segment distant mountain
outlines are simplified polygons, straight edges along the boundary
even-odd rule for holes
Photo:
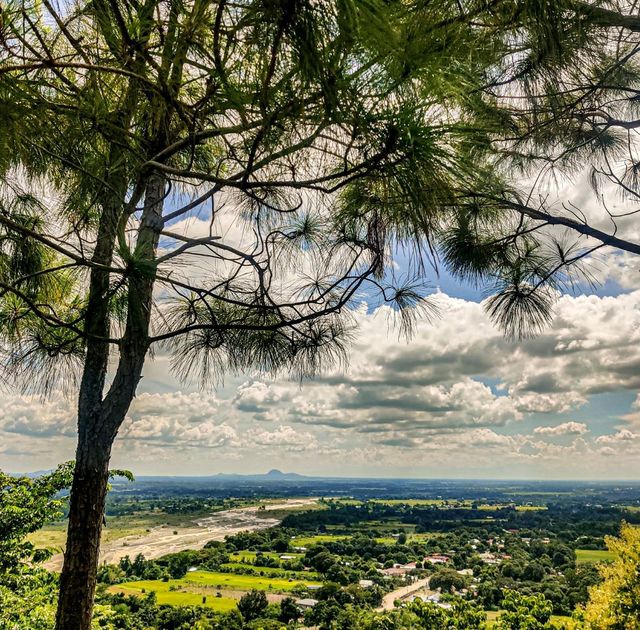
[[[277,469],[272,469],[264,476],[268,478],[277,479],[298,479],[305,478],[307,476],[296,473],[284,473]]]
[[[285,473],[277,469],[271,469],[268,473],[256,474],[244,474],[234,473],[230,474],[226,473],[218,473],[215,477],[216,479],[225,480],[225,479],[236,480],[244,479],[249,480],[277,481],[296,480],[301,480],[310,479],[310,477],[296,473]]]
[[[49,469],[47,470],[41,470],[30,472],[10,472],[5,474],[15,477],[20,477],[35,478],[52,473],[54,469]]]

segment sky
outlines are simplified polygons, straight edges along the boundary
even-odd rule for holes
[[[536,337],[520,342],[508,340],[492,325],[482,306],[483,290],[459,283],[443,272],[430,278],[440,316],[419,322],[410,341],[398,337],[389,307],[369,303],[364,295],[356,306],[357,331],[347,365],[302,382],[287,377],[271,378],[258,374],[229,375],[218,386],[204,391],[176,380],[169,370],[169,357],[161,351],[148,362],[134,402],[114,447],[113,466],[128,468],[136,474],[201,475],[220,473],[261,473],[273,468],[310,475],[433,478],[581,479],[640,479],[640,277],[637,259],[607,251],[591,263],[600,283],[596,289],[583,287],[558,299],[552,323]],[[73,457],[75,436],[74,393],[55,392],[47,399],[8,389],[2,393],[0,412],[0,469],[15,471],[43,470]],[[602,220],[584,187],[571,183],[570,192],[582,207],[592,208],[594,223]],[[627,234],[637,238],[636,226],[627,221]],[[403,261],[399,255],[395,263],[401,272]]]

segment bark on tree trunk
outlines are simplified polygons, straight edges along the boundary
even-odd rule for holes
[[[111,442],[88,432],[86,436],[79,441],[76,453],[76,465],[71,494],[66,550],[64,556],[64,565],[60,580],[60,593],[57,612],[56,625],[57,630],[83,630],[90,627],[94,600],[101,534],[108,477],[108,466],[111,448]]]
[[[127,325],[119,348],[120,356],[117,369],[108,392],[103,396],[108,357],[108,343],[94,340],[88,343],[78,405],[78,442],[74,479],[72,484],[66,549],[61,579],[55,630],[90,630],[94,602],[100,543],[109,473],[109,462],[112,445],[134,397],[149,346],[148,337],[151,318],[155,269],[154,263],[162,221],[165,179],[152,174],[147,181],[144,205],[134,257],[139,266],[132,268],[128,284],[128,302]],[[106,302],[110,278],[102,272],[92,274],[90,306],[86,321],[87,329],[102,337],[108,337],[109,317]],[[112,220],[104,241],[105,258],[111,258],[115,234]],[[101,244],[99,238],[97,252]]]

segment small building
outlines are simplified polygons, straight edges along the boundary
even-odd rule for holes
[[[296,556],[284,554],[279,556],[280,560],[295,560],[296,558]]]
[[[318,600],[311,598],[305,598],[296,600],[295,604],[301,611],[312,609],[318,604]]]
[[[449,556],[445,555],[436,554],[424,557],[423,562],[429,562],[433,564],[444,564],[448,563],[450,559]]]
[[[398,567],[390,567],[390,568],[378,570],[386,577],[398,577],[406,575],[409,570],[404,568]]]
[[[367,579],[360,579],[358,583],[360,587],[367,589],[367,588],[371,588],[374,584],[373,580]]]
[[[487,552],[479,554],[480,559],[486,564],[492,565],[496,565],[501,563],[502,561],[511,559],[511,556],[507,554],[503,554]]]

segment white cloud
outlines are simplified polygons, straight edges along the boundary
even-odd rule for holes
[[[607,435],[603,435],[596,438],[596,443],[603,445],[618,445],[622,443],[628,443],[637,441],[640,435],[633,432],[627,429],[620,429],[615,434]]]
[[[70,399],[58,396],[46,401],[37,396],[17,396],[6,396],[0,406],[0,430],[5,432],[31,436],[49,437],[58,436],[75,436],[75,411],[73,403]]]
[[[343,372],[335,370],[310,381],[276,380],[253,374],[228,379],[216,394],[183,390],[166,373],[166,357],[161,355],[146,368],[141,391],[134,402],[115,448],[116,460],[124,466],[133,458],[143,471],[201,474],[222,470],[255,471],[273,467],[339,474],[526,476],[611,475],[611,454],[615,453],[619,469],[640,476],[636,454],[640,441],[640,330],[633,317],[640,317],[640,291],[612,297],[566,296],[559,299],[553,324],[536,338],[520,343],[509,342],[493,327],[479,304],[440,294],[441,320],[419,323],[410,344],[399,341],[388,325],[389,308],[383,307],[369,314],[363,305],[354,315],[360,327],[352,349],[350,366]],[[59,397],[44,403],[36,397],[6,395],[0,410],[0,468],[47,468],[72,455],[75,426],[75,401]],[[626,395],[627,407],[598,420],[609,422],[609,434],[602,436],[602,425],[591,426],[588,405],[595,394]],[[566,418],[580,408],[580,422]],[[525,431],[535,417],[540,427]],[[629,408],[629,391],[635,398],[634,409]],[[561,444],[550,438],[564,436]]]
[[[542,435],[558,436],[571,435],[580,435],[590,432],[586,424],[581,422],[569,421],[553,426],[539,426],[534,429],[534,433]]]
[[[255,445],[271,447],[277,448],[282,447],[288,450],[315,450],[318,445],[317,441],[314,435],[310,433],[297,431],[290,426],[285,425],[281,425],[273,431],[268,431],[255,429],[247,433],[245,437],[245,444],[248,446]]]

